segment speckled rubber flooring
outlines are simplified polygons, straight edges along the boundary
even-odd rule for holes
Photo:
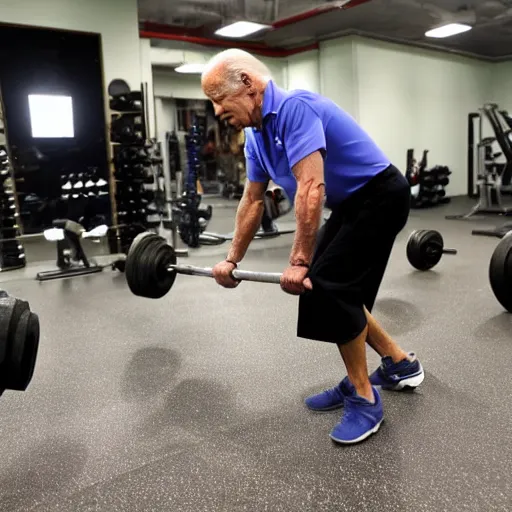
[[[424,384],[413,394],[382,393],[386,419],[379,433],[360,446],[337,447],[328,436],[340,413],[313,414],[303,407],[304,396],[336,383],[345,373],[334,346],[295,338],[297,299],[281,292],[278,286],[244,283],[236,291],[219,289],[211,279],[181,276],[168,296],[156,302],[131,296],[122,275],[107,270],[99,275],[42,283],[32,279],[38,269],[52,267],[52,261],[0,275],[9,293],[26,298],[40,316],[42,336],[36,374],[26,393],[6,392],[0,400],[0,511],[133,512],[270,511],[503,512],[512,510],[512,403],[510,396],[512,357],[512,319],[495,300],[488,283],[488,264],[497,239],[470,236],[472,227],[492,224],[497,221],[456,222],[443,220],[446,213],[467,210],[467,202],[446,209],[412,213],[410,221],[396,245],[374,314],[405,349],[417,352],[427,372]],[[416,273],[405,260],[405,240],[414,228],[439,228],[447,245],[459,249],[458,256],[446,256],[433,272]],[[278,272],[285,266],[292,239],[291,235],[268,241],[255,241],[243,267]],[[192,251],[188,261],[209,267],[227,251],[226,245]],[[215,209],[211,230],[230,231],[234,209]],[[371,370],[379,362],[375,354],[367,354]]]

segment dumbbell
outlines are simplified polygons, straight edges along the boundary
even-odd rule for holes
[[[407,258],[411,265],[418,270],[425,271],[430,270],[438,264],[443,254],[457,255],[457,250],[444,248],[444,242],[440,233],[434,230],[417,230],[412,232],[408,239],[407,246]]]

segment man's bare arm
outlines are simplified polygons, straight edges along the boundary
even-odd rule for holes
[[[247,181],[244,188],[244,192],[238,207],[236,216],[234,237],[227,257],[227,260],[237,263],[242,260],[249,246],[261,224],[264,208],[264,194],[267,188],[268,183],[253,182]]]
[[[290,258],[290,265],[309,265],[313,257],[317,234],[320,224],[323,206],[325,189],[323,159],[320,152],[316,151],[303,159],[294,166],[293,171],[298,185],[295,200],[295,208],[297,228]]]

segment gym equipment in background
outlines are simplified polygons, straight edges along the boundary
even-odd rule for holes
[[[26,265],[26,260],[23,246],[19,239],[19,228],[18,224],[19,214],[15,190],[15,183],[11,171],[11,167],[10,160],[6,146],[0,144],[0,253],[0,271],[12,270],[21,268]]]
[[[142,297],[158,299],[168,293],[174,283],[177,274],[194,275],[198,276],[213,277],[212,268],[203,268],[176,264],[176,255],[173,248],[166,242],[164,238],[150,232],[146,232],[137,236],[132,245],[126,259],[126,277],[129,287],[133,294]],[[280,284],[281,273],[266,273],[235,270],[231,273],[235,279],[257,282]]]
[[[428,162],[427,157],[429,150],[424,150],[422,160],[418,163],[414,157],[414,149],[408,149],[407,155],[406,178],[411,186],[411,208],[423,208],[435,206],[441,204],[445,204],[450,202],[450,198],[446,196],[446,192],[445,188],[449,183],[449,176],[452,174],[448,167],[437,165],[431,169],[427,169]]]
[[[156,229],[160,226],[161,218],[155,204],[155,193],[158,177],[158,171],[152,167],[161,165],[162,161],[158,152],[154,141],[149,141],[147,137],[147,120],[145,84],[141,84],[141,91],[131,91],[124,80],[116,79],[109,84],[110,105],[112,113],[110,131],[113,154],[113,163],[114,167],[112,185],[114,192],[113,204],[115,228],[110,228],[108,237],[111,254],[126,254],[135,235],[140,232],[139,226]]]
[[[498,104],[486,104],[476,113],[470,113],[468,117],[468,195],[471,197],[478,196],[478,202],[467,214],[445,216],[450,220],[466,220],[475,215],[488,214],[508,215],[512,213],[512,206],[505,206],[503,199],[503,192],[512,190],[511,184],[512,176],[512,121],[506,111],[500,111]],[[494,132],[494,137],[484,137],[484,118],[487,120]],[[477,235],[486,234],[481,230],[476,230],[473,234]],[[501,151],[496,151],[496,143]],[[505,161],[499,161],[503,156]],[[497,236],[489,233],[490,236]]]
[[[276,184],[271,184],[265,192],[264,203],[265,208],[261,227],[254,237],[255,240],[260,239],[264,239],[275,238],[281,235],[294,233],[296,229],[280,230],[273,221],[278,218],[292,211],[293,205],[284,189]],[[200,236],[199,240],[202,245],[219,245],[233,239],[234,233],[222,234],[207,232],[203,232]]]
[[[90,261],[87,257],[82,247],[81,240],[86,239],[98,240],[106,235],[109,228],[105,225],[101,225],[96,227],[90,231],[86,231],[83,225],[68,219],[60,219],[53,222],[53,228],[44,231],[44,236],[47,241],[56,242],[57,246],[57,263],[58,270],[39,272],[36,277],[37,280],[42,281],[85,275],[100,272],[106,267]],[[123,271],[124,269],[124,258],[120,255],[117,260],[107,266]]]
[[[206,228],[212,216],[212,207],[201,208],[201,195],[198,191],[197,185],[199,170],[201,166],[201,162],[199,156],[200,149],[202,145],[202,136],[197,125],[193,123],[190,128],[188,133],[185,137],[186,142],[188,171],[185,181],[185,189],[182,195],[178,197],[173,210],[173,217],[178,226],[178,231],[181,239],[188,247],[197,248],[200,244],[200,235]]]
[[[415,268],[421,271],[426,271],[431,269],[439,263],[443,254],[457,255],[457,250],[444,248],[444,243],[442,235],[438,232],[434,230],[415,230],[409,236],[407,244],[406,252],[409,263]]]
[[[30,383],[34,373],[39,345],[40,329],[38,316],[30,310],[29,302],[9,296],[6,291],[0,291],[0,396],[6,390],[25,391]]]

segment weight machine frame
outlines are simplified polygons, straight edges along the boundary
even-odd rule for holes
[[[504,206],[502,199],[502,187],[505,181],[509,182],[512,175],[512,145],[508,137],[511,130],[505,132],[498,116],[498,111],[503,117],[504,111],[499,112],[497,104],[486,104],[476,113],[469,113],[468,118],[468,197],[478,196],[477,204],[468,213],[460,215],[451,215],[444,217],[449,220],[466,220],[476,215],[485,214],[512,215],[512,206]],[[487,171],[488,166],[498,166],[493,160],[489,161],[486,158],[487,149],[495,140],[499,145],[506,160],[501,173],[496,172],[496,177],[493,182],[489,179],[491,173]],[[495,137],[483,138],[483,121],[485,115],[495,133]],[[478,142],[475,144],[475,123],[478,119]],[[475,194],[475,174],[477,180],[476,186],[479,193]],[[482,230],[475,230],[474,234],[484,234]],[[475,173],[475,157],[477,162],[477,169]]]

